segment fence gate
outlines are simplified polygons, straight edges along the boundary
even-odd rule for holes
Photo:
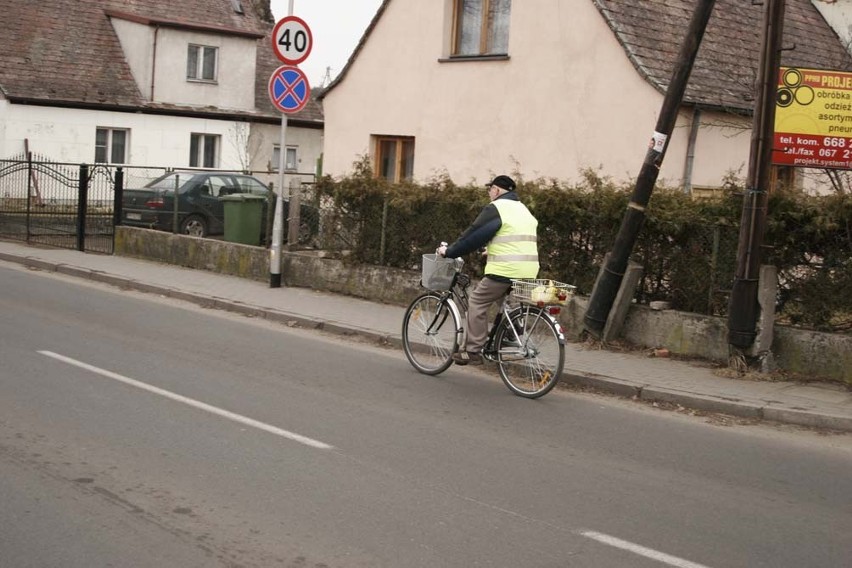
[[[0,237],[33,243],[92,252],[113,253],[116,204],[116,195],[120,195],[123,178],[123,169],[104,165],[73,164],[52,162],[28,154],[17,159],[0,160]]]

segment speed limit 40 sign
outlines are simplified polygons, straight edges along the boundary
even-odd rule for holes
[[[295,16],[287,16],[276,23],[272,35],[272,46],[275,54],[283,63],[296,66],[307,58],[312,48],[312,35],[309,27],[302,19]]]

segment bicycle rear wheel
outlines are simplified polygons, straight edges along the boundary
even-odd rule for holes
[[[525,306],[511,313],[509,321],[504,320],[494,337],[497,348],[497,362],[501,378],[507,387],[517,395],[528,398],[538,398],[550,392],[557,384],[561,375],[564,362],[564,338],[559,325],[552,317],[538,307]],[[511,326],[518,330],[519,337],[517,340]]]
[[[430,375],[436,375],[448,369],[452,363],[452,354],[458,349],[462,328],[459,313],[453,301],[433,292],[429,292],[418,297],[410,305],[405,313],[402,330],[402,339],[404,351],[409,361],[419,372]]]

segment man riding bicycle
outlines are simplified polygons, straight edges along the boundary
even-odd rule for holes
[[[512,279],[533,279],[537,277],[539,267],[537,247],[537,220],[520,201],[516,192],[516,184],[509,176],[499,175],[486,185],[491,202],[483,208],[469,228],[452,245],[439,247],[436,254],[450,258],[457,258],[486,247],[487,259],[483,278],[470,296],[467,316],[465,345],[451,357],[457,365],[479,365],[483,362],[481,351],[487,340],[488,332],[488,310],[491,305],[504,297],[512,284]]]

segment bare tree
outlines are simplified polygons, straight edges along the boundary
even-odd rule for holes
[[[243,122],[239,122],[229,129],[229,141],[234,149],[236,150],[241,169],[244,171],[250,171],[253,159],[261,147],[264,141],[263,134],[252,128],[251,123]]]

